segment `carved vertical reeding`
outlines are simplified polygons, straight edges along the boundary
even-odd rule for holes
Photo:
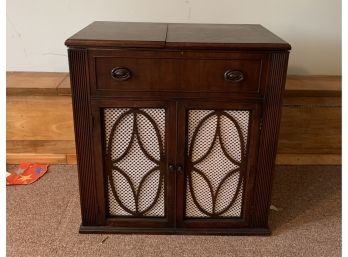
[[[255,227],[268,227],[268,218],[270,203],[272,185],[272,181],[276,155],[278,141],[278,137],[281,115],[281,110],[282,98],[285,86],[287,67],[289,52],[280,52],[278,53],[272,53],[270,57],[270,67],[267,82],[268,89],[265,98],[263,109],[263,123],[260,138],[258,165],[255,182],[254,199],[252,218],[252,225]]]
[[[90,95],[88,75],[88,57],[86,49],[68,49],[69,65],[72,97],[74,121],[74,125],[76,148],[78,168],[78,173],[82,221],[82,225],[97,225],[98,207],[97,203],[96,180],[93,153],[93,136],[91,115],[89,101],[90,103]]]

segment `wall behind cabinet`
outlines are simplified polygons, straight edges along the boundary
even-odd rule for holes
[[[285,1],[273,0],[218,0],[212,1],[190,0],[126,0],[101,0],[97,1],[89,0],[62,0],[58,1],[46,0],[34,0],[30,1],[12,0],[7,2],[7,71],[68,71],[68,65],[66,51],[64,44],[65,39],[94,20],[135,21],[163,22],[206,23],[260,23],[292,44],[293,48],[290,57],[288,74],[319,75],[341,75],[341,0],[289,0]]]

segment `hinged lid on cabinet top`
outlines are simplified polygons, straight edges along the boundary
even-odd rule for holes
[[[97,21],[92,23],[66,40],[65,44],[68,46],[101,47],[140,47],[161,48],[165,46],[165,42],[167,29],[167,24],[163,23],[148,23],[126,22],[117,22]]]
[[[156,23],[120,22],[108,22],[98,21],[91,24],[66,40],[65,44],[70,47],[107,47],[130,48],[161,48],[184,49],[204,49],[249,50],[288,50],[292,47],[286,42],[262,26],[255,24],[188,24],[180,23],[176,24]]]
[[[286,42],[259,24],[168,24],[168,31],[166,41],[166,47],[181,48],[222,49],[268,50],[288,50],[292,47]]]

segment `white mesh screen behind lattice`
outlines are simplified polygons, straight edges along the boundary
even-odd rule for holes
[[[111,160],[115,160],[121,156],[128,148],[128,152],[123,158],[114,164],[128,175],[136,192],[139,187],[140,183],[145,174],[160,165],[147,157],[140,148],[139,140],[135,137],[129,149],[129,145],[132,137],[134,113],[130,112],[130,109],[122,108],[106,108],[104,111],[104,122],[105,134],[106,152],[108,152],[108,147],[110,139]],[[160,140],[162,141],[162,148],[165,148],[165,109],[145,108],[140,110],[136,115],[136,119],[137,129],[140,140],[149,156],[156,160],[161,161],[161,152],[164,153],[166,149],[160,149]],[[155,200],[159,183],[160,183],[160,191],[159,196],[154,206],[148,211],[143,214],[143,216],[150,216],[161,217],[165,216],[164,185],[164,179],[160,180],[160,171],[158,167],[150,174],[142,185],[139,196],[138,212],[144,212]],[[135,213],[136,210],[135,197],[128,181],[122,174],[113,168],[112,172],[113,184],[117,195],[124,206]],[[134,216],[128,212],[117,202],[112,190],[110,178],[108,178],[107,185],[108,199],[107,197],[109,215],[114,216]],[[148,114],[154,122],[160,134],[160,139],[158,139],[155,128],[146,115],[140,114],[144,112]],[[119,122],[114,131],[113,136],[111,133],[113,127],[118,120]]]
[[[201,159],[213,144],[211,152],[203,159],[193,166],[202,172],[211,183],[213,194],[216,194],[218,186],[222,179],[233,170],[239,168],[239,164],[242,160],[242,155],[246,156],[246,147],[248,138],[249,120],[249,111],[231,110],[227,110],[223,112],[234,118],[240,128],[244,145],[244,150],[241,149],[240,137],[236,125],[226,116],[220,115],[220,134],[227,153],[236,163],[231,162],[225,155],[221,147],[219,139],[214,141],[214,136],[217,128],[218,116],[213,110],[190,110],[188,113],[188,132],[187,136],[188,144],[187,155],[192,147],[191,162],[195,162]],[[191,175],[186,178],[186,202],[185,217],[209,217],[210,215],[203,213],[194,202],[191,193],[189,186],[189,177],[191,177],[194,196],[200,207],[209,213],[213,213],[213,201],[209,187],[206,181],[196,171],[191,171]],[[240,217],[242,208],[243,181],[240,181],[240,172],[238,171],[230,174],[221,186],[215,202],[215,214],[225,209],[231,201],[236,192],[237,196],[233,205],[219,216],[224,217]],[[212,115],[201,124],[194,141],[192,142],[193,135],[200,123],[207,115]],[[237,192],[238,182],[241,182],[239,191]]]

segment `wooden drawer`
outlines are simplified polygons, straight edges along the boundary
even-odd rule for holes
[[[94,53],[94,55],[90,58],[92,87],[92,93],[102,93],[111,94],[121,92],[169,91],[192,92],[212,92],[257,94],[262,93],[261,77],[263,73],[263,64],[265,56],[259,54],[231,53],[212,53],[168,51],[151,52],[151,51],[136,52],[128,53],[127,51],[107,50],[101,50]]]
[[[255,93],[259,93],[261,70],[261,59],[187,59],[182,61],[180,65],[181,71],[180,81],[182,86],[187,90],[197,92],[201,91],[216,92],[232,92]]]
[[[141,91],[164,90],[175,90],[177,85],[176,81],[177,67],[175,59],[163,59],[128,57],[100,57],[95,59],[96,83],[96,90],[121,91]],[[117,74],[112,75],[112,72],[117,72],[117,70],[126,74],[130,77],[128,78],[117,77]]]

